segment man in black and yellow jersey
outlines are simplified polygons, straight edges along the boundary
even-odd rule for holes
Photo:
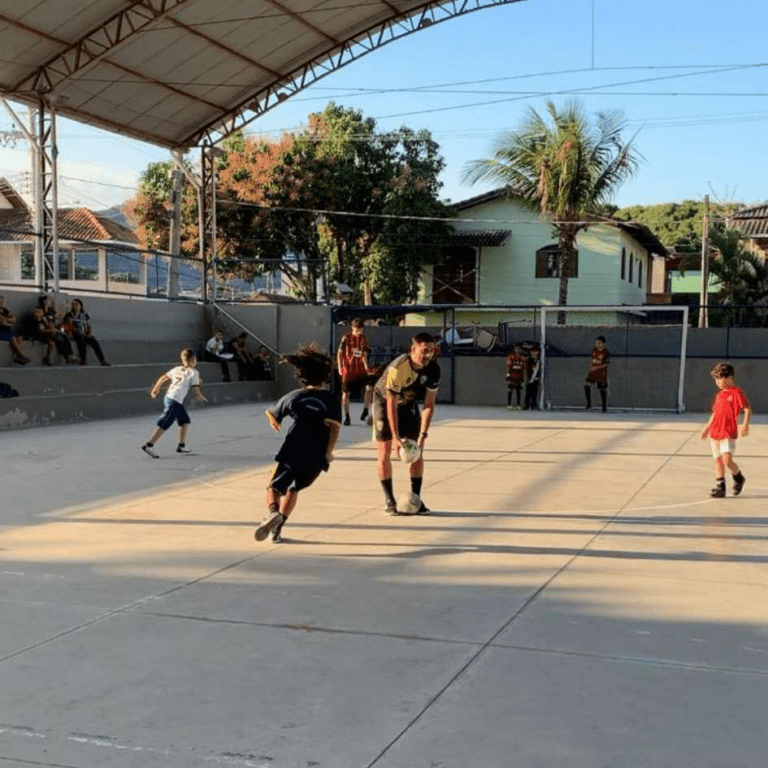
[[[377,442],[377,471],[386,499],[385,510],[387,514],[398,514],[392,483],[391,453],[393,441],[396,448],[402,447],[402,438],[408,438],[417,442],[422,451],[420,458],[410,465],[411,491],[420,497],[424,470],[424,447],[435,406],[441,372],[436,359],[436,342],[430,334],[420,333],[412,337],[410,351],[396,358],[387,366],[374,387],[373,400],[373,415],[374,437]],[[426,505],[422,502],[417,514],[430,514]],[[424,407],[419,410],[419,401],[423,401]]]

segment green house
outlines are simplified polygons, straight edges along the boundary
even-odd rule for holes
[[[456,203],[459,216],[454,222],[455,233],[446,247],[444,261],[425,274],[420,303],[467,305],[456,310],[456,322],[463,324],[472,322],[491,325],[502,320],[524,321],[532,316],[535,307],[557,305],[560,273],[558,240],[554,227],[525,206],[506,197],[505,187]],[[667,249],[645,225],[605,218],[597,219],[578,233],[577,249],[568,286],[568,304],[586,306],[670,304],[666,273]],[[531,308],[515,312],[501,310],[502,306]],[[593,321],[613,322],[607,312]],[[436,318],[425,318],[432,325]]]

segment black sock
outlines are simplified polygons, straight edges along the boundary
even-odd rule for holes
[[[185,443],[183,442],[179,442],[178,444],[178,448],[183,448],[185,447]]]
[[[584,388],[585,395],[587,407],[591,407],[591,389],[589,385],[585,385]]]
[[[737,471],[737,472],[733,474],[733,478],[735,482],[742,483],[744,482],[744,477],[740,470]]]
[[[393,483],[391,478],[383,480],[380,481],[386,498],[389,501],[394,501],[393,488]]]
[[[725,478],[716,478],[716,484],[719,490],[720,489],[725,489]]]
[[[154,445],[154,443],[150,441],[147,441],[147,443],[145,445],[149,447],[153,447]]]
[[[512,405],[511,404],[512,398],[512,391],[510,390],[508,390],[508,394],[507,398],[508,406]]]
[[[518,406],[520,406],[521,396],[521,391],[522,390],[518,389],[516,391],[516,401]]]
[[[422,487],[423,477],[411,476],[410,480],[412,493],[417,494],[415,495],[420,496],[421,489]]]
[[[600,394],[602,405],[602,410],[605,411],[607,406],[606,407],[607,401],[607,392],[604,388],[600,390]]]

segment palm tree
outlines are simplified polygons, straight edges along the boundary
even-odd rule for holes
[[[582,106],[574,101],[567,102],[561,112],[551,100],[547,105],[548,119],[531,107],[519,130],[505,133],[495,141],[493,157],[470,162],[465,168],[463,180],[472,184],[483,181],[501,182],[508,186],[510,198],[521,201],[552,221],[557,233],[560,251],[559,264],[560,283],[558,305],[567,305],[568,284],[577,233],[587,225],[586,217],[599,212],[601,205],[608,203],[620,185],[637,171],[640,156],[636,153],[631,140],[625,144],[621,139],[621,132],[627,126],[623,111],[598,112],[593,126]],[[565,312],[558,314],[558,323],[565,324]]]

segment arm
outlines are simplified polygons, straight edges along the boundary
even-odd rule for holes
[[[744,397],[745,401],[743,412],[743,422],[738,434],[742,437],[745,437],[749,435],[749,425],[753,411],[752,410],[751,405],[745,395]]]
[[[421,424],[418,442],[419,447],[423,450],[428,433],[429,428],[434,412],[438,390],[428,390],[425,395],[424,406],[421,415]]]
[[[714,419],[714,412],[713,412],[705,426],[700,433],[700,437],[703,441],[707,438],[711,425]]]
[[[329,438],[326,453],[326,460],[329,464],[334,458],[333,453],[340,431],[341,424],[334,420],[326,419],[325,422],[329,429]]]
[[[265,413],[270,426],[275,432],[280,432],[281,424],[270,410],[266,410]]]
[[[399,431],[397,394],[391,390],[387,390],[386,395],[386,411],[392,437],[393,441],[397,448],[402,447],[402,442],[399,435]]]
[[[204,402],[208,402],[207,398],[202,391],[199,384],[196,384],[191,387],[193,393],[197,400]]]
[[[157,381],[150,390],[150,394],[153,399],[156,398],[159,393],[161,387],[166,383],[170,382],[170,378],[164,373]]]

